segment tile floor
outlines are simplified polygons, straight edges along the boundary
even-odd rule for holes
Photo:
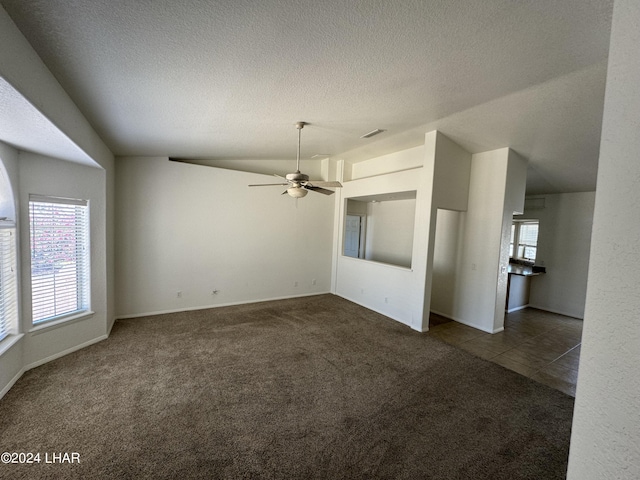
[[[480,357],[496,363],[575,397],[575,393],[581,344],[582,320],[530,308],[505,315],[505,331],[495,334],[489,334],[457,322],[448,320],[433,314],[431,318],[429,334],[450,344],[468,351]]]

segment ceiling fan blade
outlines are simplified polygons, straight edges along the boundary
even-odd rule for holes
[[[249,187],[264,186],[287,186],[290,184],[286,183],[274,183],[270,184],[252,184],[248,185]]]
[[[334,191],[326,189],[319,187],[308,185],[306,185],[301,188],[319,193],[321,193],[325,195],[330,195],[334,194]]]
[[[333,187],[338,188],[343,187],[341,183],[337,181],[319,181],[321,180],[315,181],[311,180],[307,183],[313,186],[322,187]]]

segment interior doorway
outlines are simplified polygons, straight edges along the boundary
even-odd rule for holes
[[[363,233],[363,228],[364,218],[360,215],[351,215],[346,215],[346,220],[344,242],[344,255],[355,258],[363,258],[363,246],[364,242]]]

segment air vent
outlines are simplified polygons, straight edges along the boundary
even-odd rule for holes
[[[361,138],[369,138],[381,133],[385,131],[386,130],[380,129],[376,129],[372,131],[367,133],[360,137]]]

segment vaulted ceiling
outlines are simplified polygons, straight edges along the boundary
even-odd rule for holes
[[[612,0],[400,0],[396,1],[292,0],[189,0],[0,0],[7,13],[115,155],[144,155],[220,159],[294,159],[297,138],[296,121],[310,122],[303,135],[303,159],[318,155],[334,156],[352,161],[419,144],[428,130],[438,129],[473,153],[509,146],[530,160],[528,194],[594,190],[600,137]],[[386,131],[369,139],[359,138],[376,127]]]

